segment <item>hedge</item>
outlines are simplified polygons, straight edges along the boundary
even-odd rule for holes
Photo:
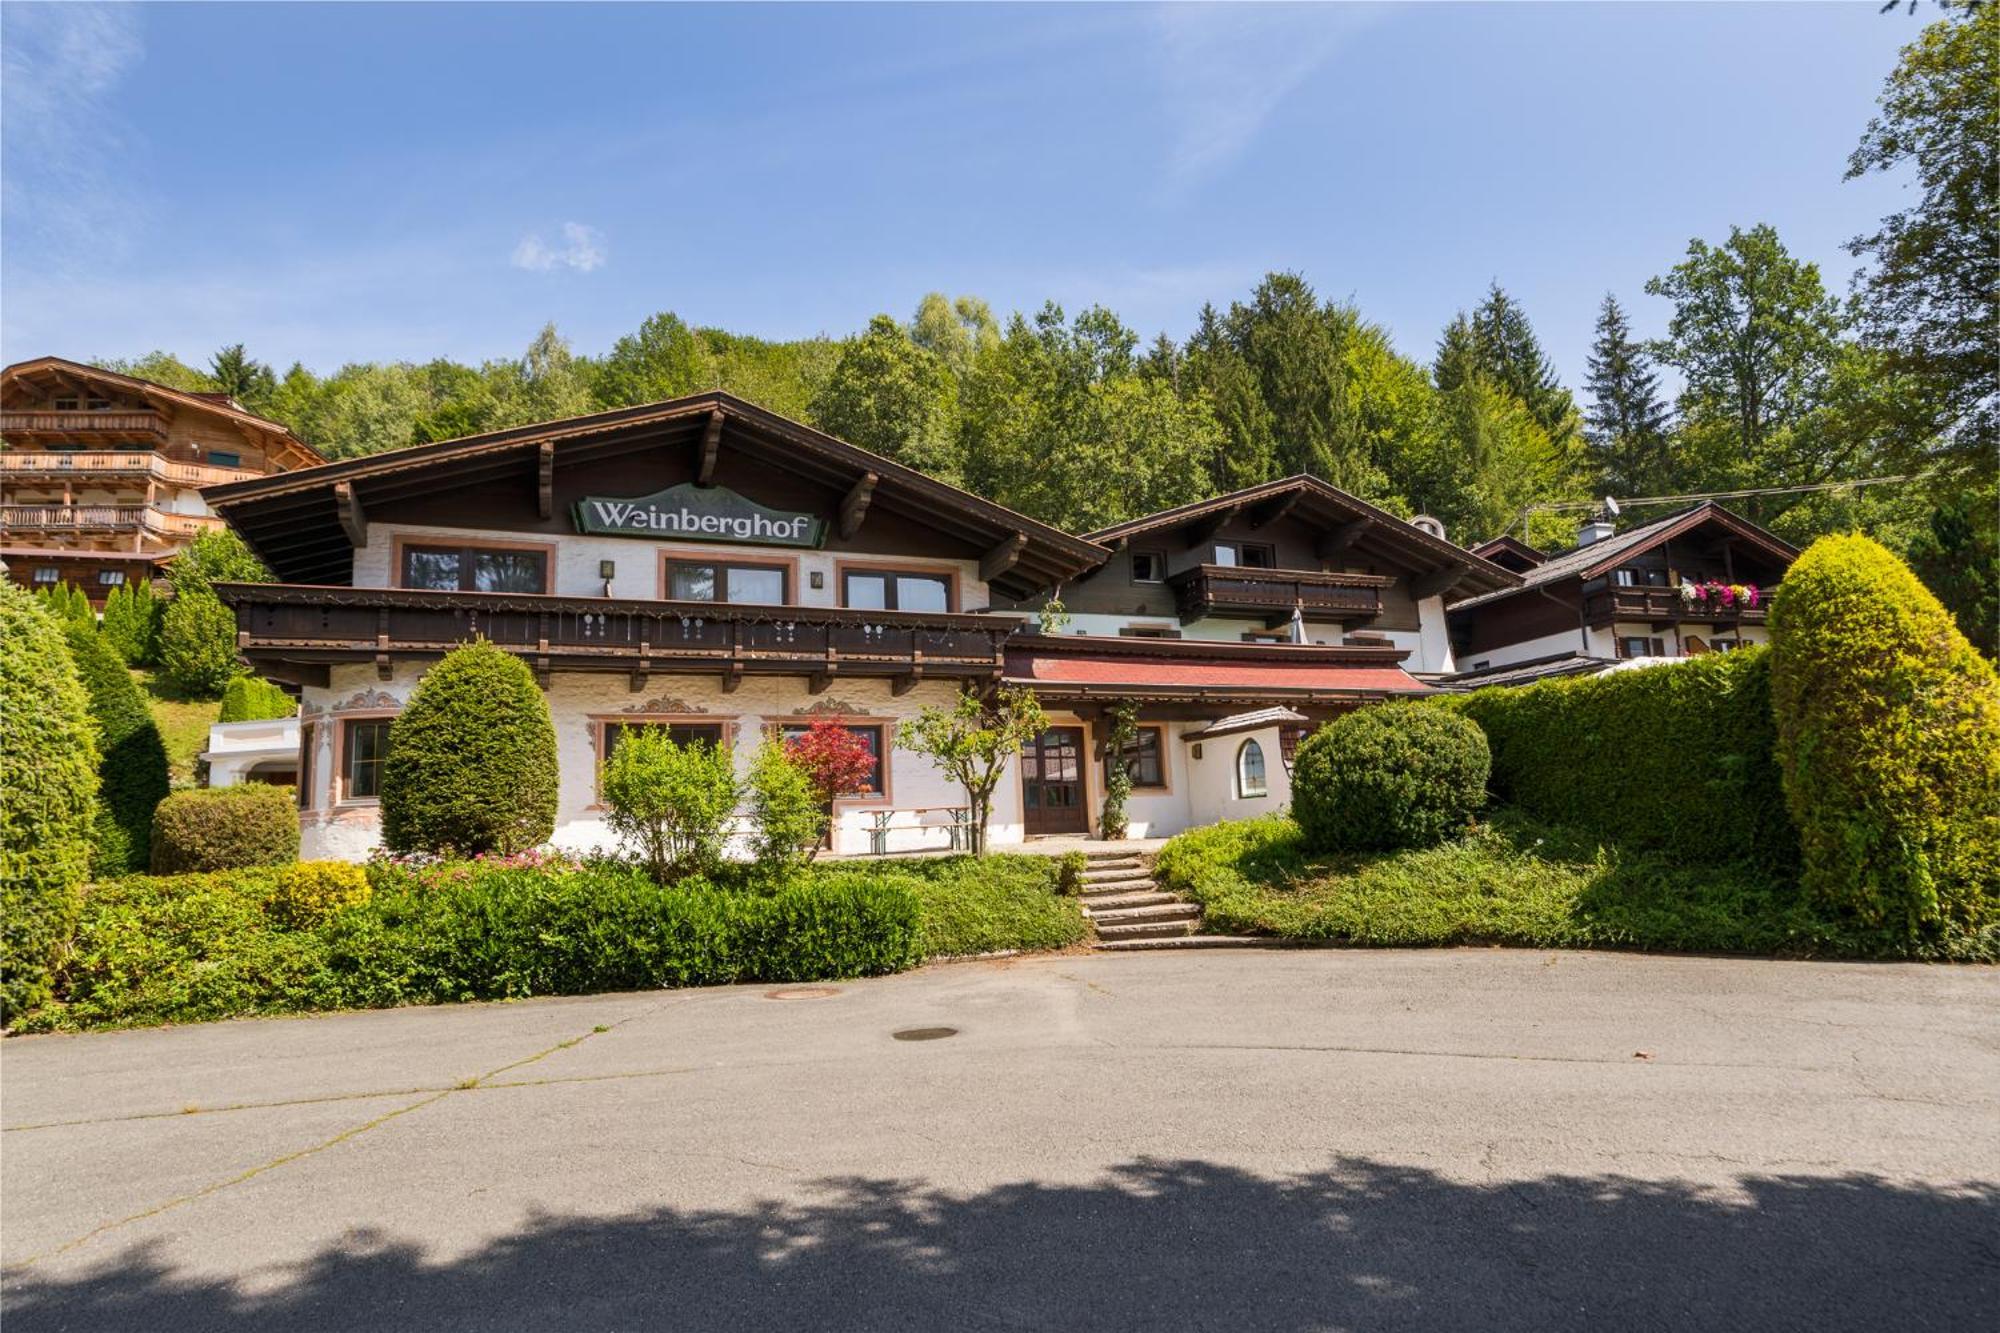
[[[94,833],[93,873],[102,877],[144,869],[148,861],[153,811],[170,790],[169,764],[164,742],[139,687],[113,647],[95,627],[73,623],[66,627],[66,638],[81,681],[90,699],[90,710],[99,740],[99,810]]]
[[[1489,688],[1431,705],[1451,708],[1478,722],[1492,749],[1492,787],[1499,797],[1548,822],[1581,830],[1631,850],[1657,850],[1708,864],[1745,860],[1776,876],[1794,873],[1799,849],[1775,764],[1768,650],[1754,648],[1675,663],[1514,688]]]
[[[228,788],[191,790],[172,794],[159,804],[153,815],[150,867],[156,875],[284,864],[298,860],[299,826],[293,788],[257,783],[248,783]]]
[[[1784,792],[1802,837],[1804,887],[1815,900],[1893,938],[1922,939],[2000,931],[2000,684],[1992,665],[1973,649],[1936,598],[1890,552],[1863,536],[1832,536],[1817,540],[1790,568],[1771,606],[1772,688]]]
[[[161,620],[165,603],[155,595],[149,581],[141,580],[114,588],[106,600],[101,623],[103,634],[125,662],[133,666],[151,666],[157,661]]]
[[[79,891],[89,871],[96,806],[98,752],[86,693],[78,678],[62,627],[27,592],[0,581],[0,1021],[9,1023],[47,998],[54,959],[76,918]]]
[[[455,648],[425,674],[406,706],[391,725],[380,785],[383,841],[391,851],[468,855],[491,851],[507,853],[537,846],[553,833],[557,804],[557,746],[548,705],[525,662],[483,640]]]
[[[294,716],[298,710],[297,702],[280,687],[268,681],[249,675],[238,675],[229,681],[223,692],[218,719],[220,723],[282,719]]]
[[[1354,710],[1337,718],[1300,743],[1294,759],[1292,812],[1309,845],[1316,850],[1384,850],[1433,845],[1467,828],[1485,798],[1490,762],[1487,740],[1476,724],[1451,712],[1411,703],[1391,703]]]

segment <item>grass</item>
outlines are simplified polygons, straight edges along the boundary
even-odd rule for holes
[[[1370,856],[1316,857],[1305,851],[1297,826],[1284,816],[1220,825],[1182,835],[1163,848],[1156,871],[1162,880],[1203,902],[1207,931],[1271,935],[1303,942],[1390,946],[1496,943],[1541,947],[1616,947],[1790,955],[1848,955],[1877,950],[1853,945],[1846,934],[1812,915],[1793,888],[1744,866],[1695,864],[1656,853],[1624,854],[1581,835],[1503,811],[1465,837],[1437,847]],[[1989,956],[1994,941],[1968,941],[1952,950],[1956,957]]]
[[[1032,951],[1062,949],[1082,941],[1087,929],[1077,901],[1056,894],[1056,861],[1049,857],[995,854],[981,859],[959,856],[868,862],[863,872],[873,876],[887,873],[910,884],[922,904],[920,947],[924,958],[964,956],[1009,950]],[[823,867],[818,874],[845,874],[854,863]]]
[[[194,786],[196,758],[207,746],[209,729],[219,718],[220,700],[195,698],[182,693],[160,673],[134,668],[133,673],[143,691],[168,753],[172,784],[176,789]]]

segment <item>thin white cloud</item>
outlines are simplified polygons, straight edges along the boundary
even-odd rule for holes
[[[1249,146],[1285,97],[1332,58],[1351,37],[1377,20],[1378,12],[1370,5],[1167,4],[1153,11],[1154,48],[1164,102],[1174,130],[1167,164],[1174,184],[1187,185],[1225,166]]]
[[[0,40],[0,124],[4,124],[4,211],[10,230],[46,245],[45,263],[89,257],[94,263],[125,253],[132,224],[142,211],[138,190],[129,174],[113,172],[111,164],[126,162],[127,128],[108,106],[119,85],[144,57],[140,13],[134,5],[9,3]]]
[[[602,267],[607,260],[603,234],[595,228],[576,222],[565,222],[561,229],[560,245],[550,245],[539,232],[525,235],[514,249],[511,260],[514,267],[530,271],[548,271],[561,267],[587,273]]]

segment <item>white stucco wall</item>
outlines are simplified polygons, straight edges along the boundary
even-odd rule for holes
[[[199,757],[208,763],[208,786],[229,787],[245,781],[252,770],[261,764],[275,767],[296,765],[300,740],[297,718],[212,724],[209,730],[207,748]]]
[[[1224,820],[1252,818],[1281,811],[1290,806],[1291,779],[1282,762],[1279,729],[1275,726],[1196,742],[1177,741],[1178,749],[1186,761],[1189,773],[1187,827],[1203,826]],[[1236,772],[1237,756],[1244,742],[1252,739],[1262,747],[1265,760],[1267,795],[1260,798],[1242,798],[1237,795]],[[1199,759],[1193,757],[1197,744],[1203,753]]]

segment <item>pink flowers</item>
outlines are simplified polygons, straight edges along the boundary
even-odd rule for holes
[[[1761,590],[1754,584],[1727,584],[1712,579],[1704,582],[1692,580],[1684,581],[1680,586],[1681,599],[1688,608],[1716,610],[1755,608],[1761,604]]]

